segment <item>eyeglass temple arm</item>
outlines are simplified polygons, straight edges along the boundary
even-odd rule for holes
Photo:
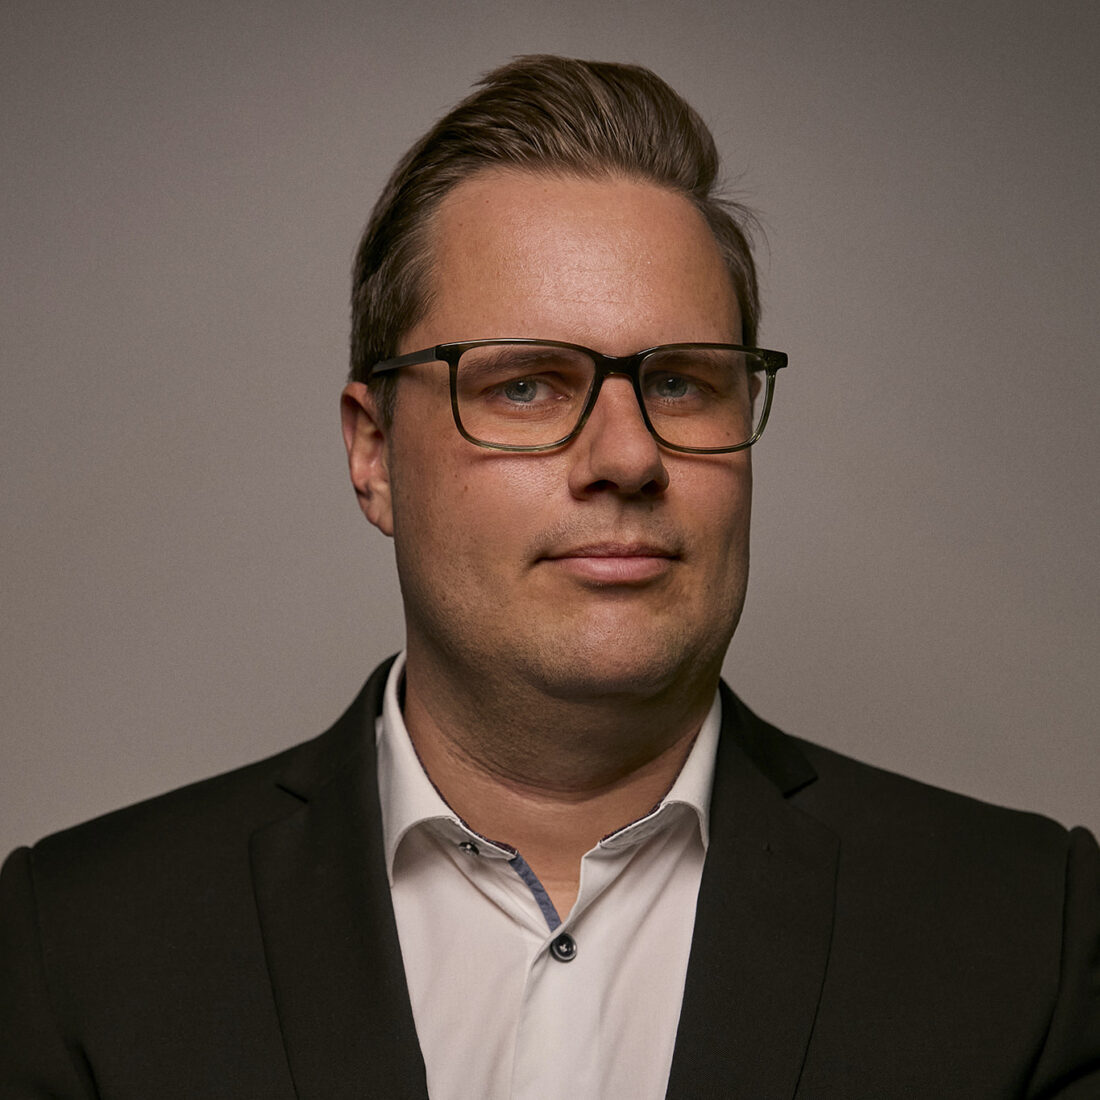
[[[434,347],[410,353],[386,360],[374,364],[369,373],[369,377],[398,370],[402,367],[416,365],[439,360],[438,348]]]

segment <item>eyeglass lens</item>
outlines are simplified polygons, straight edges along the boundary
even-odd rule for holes
[[[481,442],[509,446],[537,446],[549,444],[569,435],[580,420],[595,379],[596,367],[592,357],[577,349],[520,344],[479,346],[465,350],[458,362],[455,385],[458,412],[465,431]],[[753,438],[763,410],[763,360],[754,354],[735,349],[690,347],[660,349],[644,359],[640,373],[640,387],[647,415],[655,433],[669,445],[702,449],[735,447]]]

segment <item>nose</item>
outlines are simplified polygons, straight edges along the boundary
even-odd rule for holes
[[[572,462],[569,474],[569,489],[576,498],[585,498],[600,492],[615,492],[624,496],[655,496],[667,489],[669,479],[661,449],[644,422],[632,382],[624,376],[609,376],[605,380],[595,405],[582,431],[569,447]]]

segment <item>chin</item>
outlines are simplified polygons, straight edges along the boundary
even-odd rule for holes
[[[579,645],[568,651],[559,651],[554,657],[544,652],[531,672],[531,678],[547,696],[571,701],[619,698],[625,700],[653,698],[672,686],[689,682],[699,676],[706,677],[706,668],[720,668],[721,655],[675,645],[653,645],[621,644]]]

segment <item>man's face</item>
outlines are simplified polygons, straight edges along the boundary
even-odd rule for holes
[[[368,519],[393,536],[406,613],[410,665],[455,671],[500,690],[522,685],[564,699],[650,696],[687,679],[713,683],[743,604],[747,576],[751,475],[749,452],[703,456],[664,451],[646,431],[629,379],[610,376],[581,435],[553,453],[517,454],[482,449],[462,439],[451,420],[446,366],[429,364],[402,370],[394,422],[388,435],[364,430],[349,435],[353,473]],[[434,265],[427,315],[401,342],[400,353],[472,338],[530,337],[579,343],[609,355],[625,355],[657,344],[690,341],[738,342],[741,332],[739,307],[716,243],[689,200],[650,184],[622,179],[589,180],[493,170],[467,180],[444,199],[434,224]]]

